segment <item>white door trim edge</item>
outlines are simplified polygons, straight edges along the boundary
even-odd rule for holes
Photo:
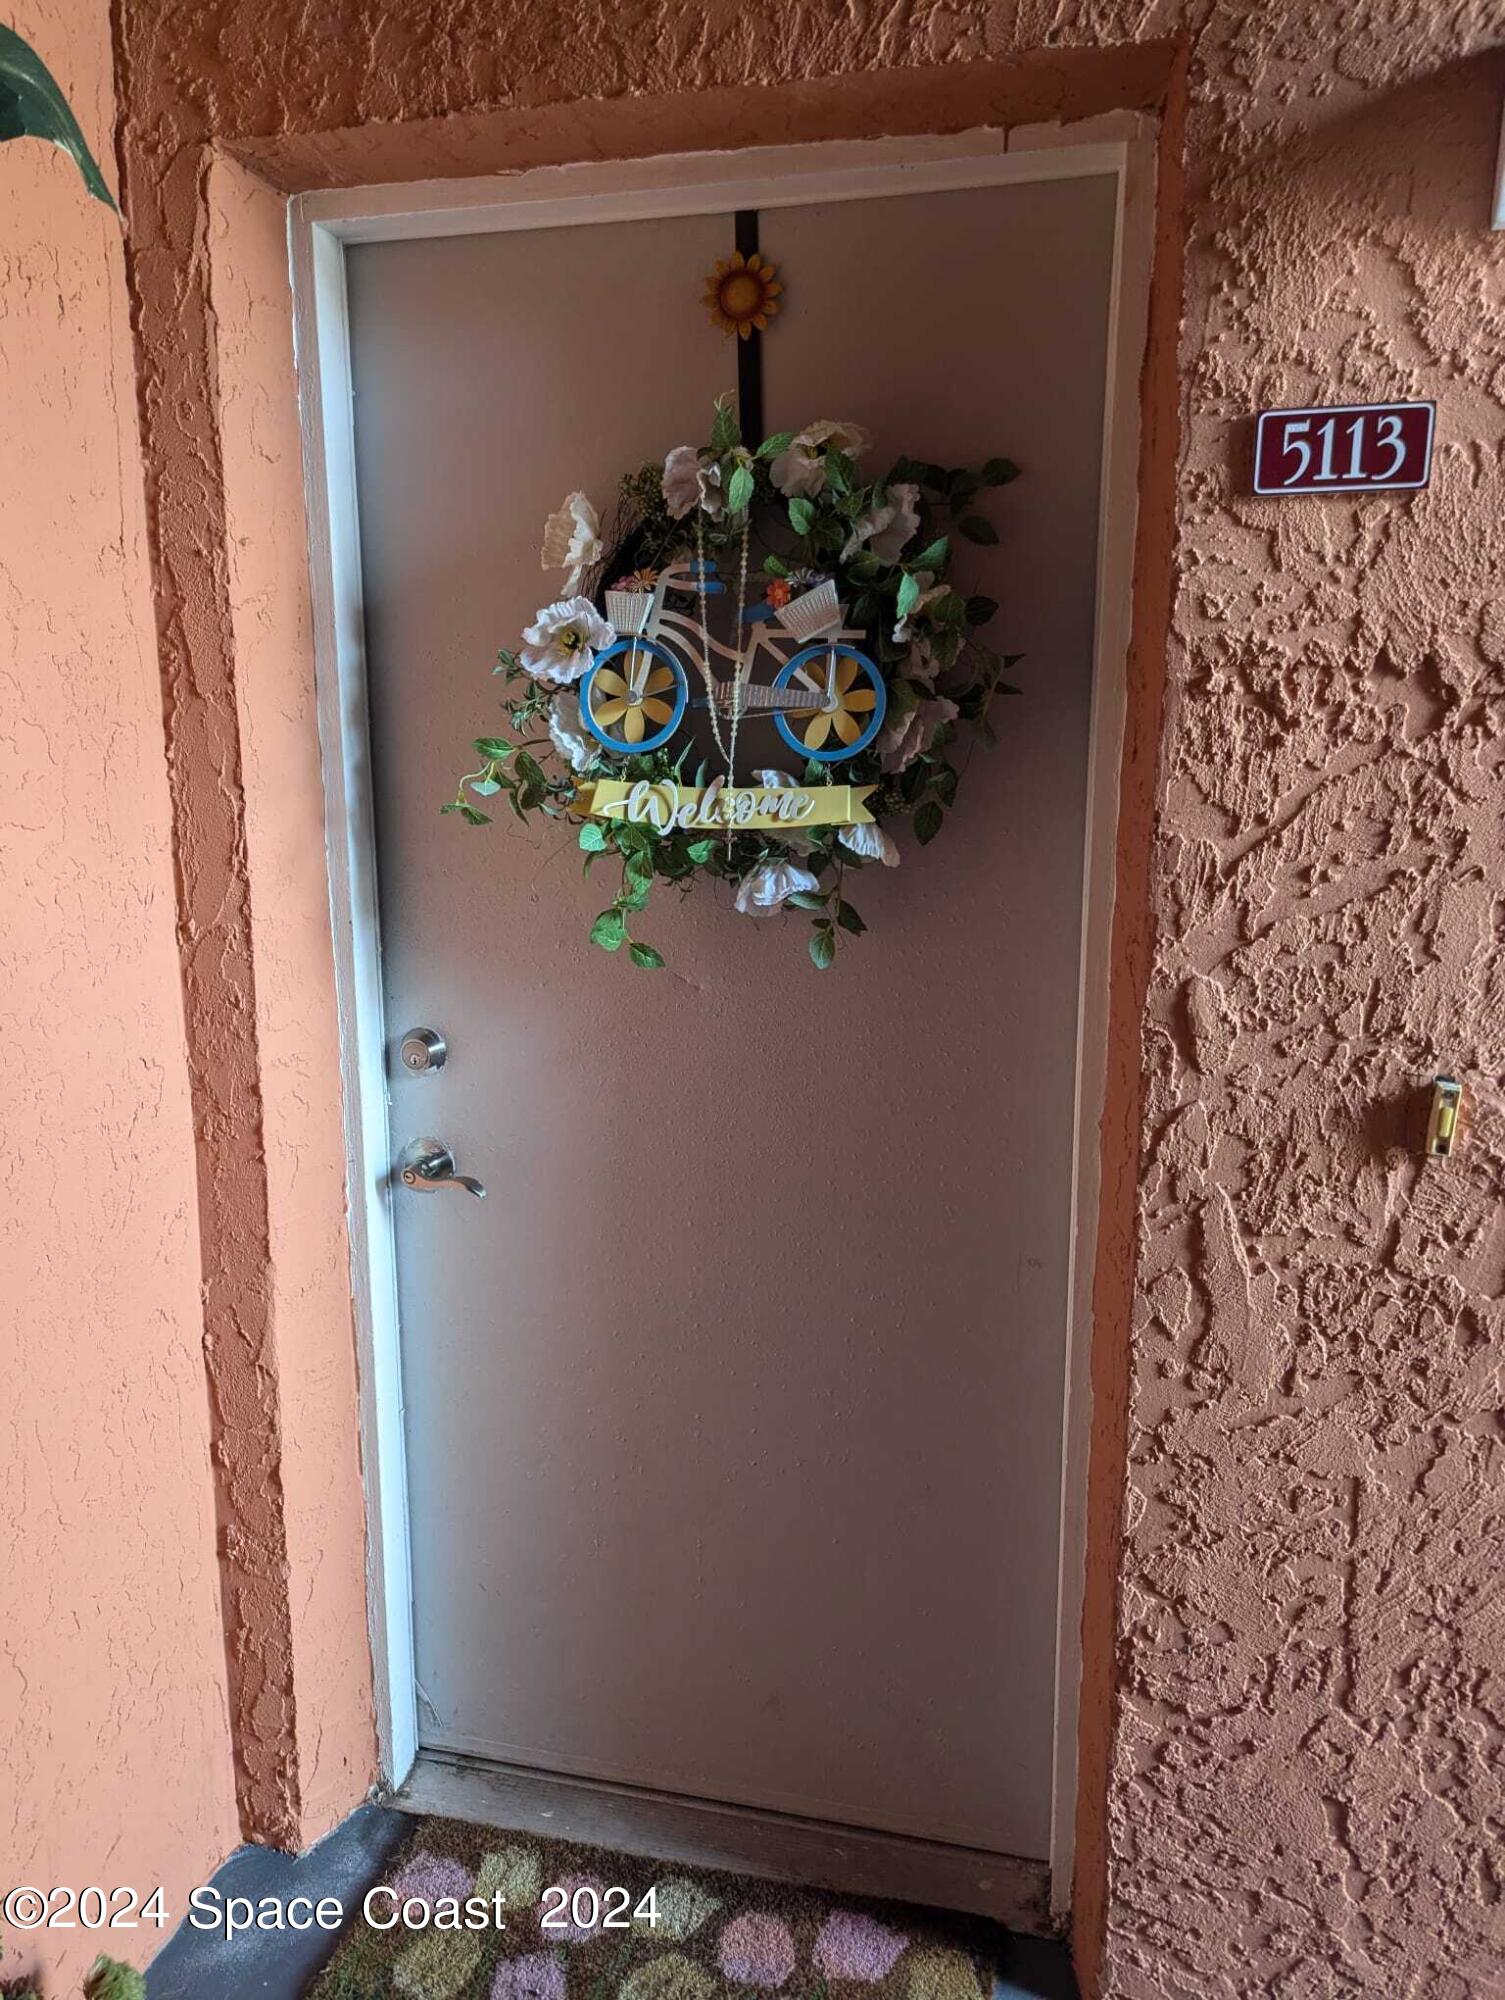
[[[755,149],[526,170],[515,174],[310,193],[289,202],[290,253],[349,1184],[350,1234],[368,1536],[368,1596],[382,1780],[395,1792],[409,1780],[426,1799],[437,1768],[466,1771],[465,1760],[419,1759],[401,1377],[387,1123],[387,1049],[382,999],[345,268],[346,243],[624,220],[1110,174],[1118,184],[1105,403],[1074,1122],[1074,1177],[1063,1432],[1050,1862],[1050,1916],[1062,1923],[1070,1907],[1075,1821],[1090,1402],[1090,1347],[1118,807],[1137,503],[1141,363],[1145,347],[1153,229],[1155,120],[1119,112],[1079,125]],[[484,1784],[469,1767],[470,1807],[479,1818]],[[744,1811],[681,1801],[686,1811]]]

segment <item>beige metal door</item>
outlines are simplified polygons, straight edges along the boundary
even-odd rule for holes
[[[997,749],[975,755],[945,837],[853,890],[871,930],[825,975],[809,965],[799,918],[759,925],[698,897],[653,918],[670,970],[643,975],[585,942],[599,898],[564,840],[508,820],[477,832],[440,815],[469,741],[499,714],[491,664],[540,602],[542,518],[577,485],[605,502],[620,471],[702,434],[735,358],[699,310],[700,274],[731,245],[730,215],[364,244],[348,260],[388,1027],[441,1027],[452,1051],[439,1075],[392,1078],[392,1144],[437,1133],[491,1194],[396,1197],[421,1734],[427,1746],[1037,1858],[1048,1851],[1074,1088],[1096,537],[1115,184],[1107,176],[766,210],[761,237],[787,282],[787,310],[764,344],[768,428],[850,416],[877,432],[878,450],[959,463],[1007,453],[1025,469],[995,509],[1003,541],[970,565],[975,588],[1001,600],[998,642],[1027,655]]]

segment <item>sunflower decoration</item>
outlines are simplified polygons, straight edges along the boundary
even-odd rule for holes
[[[718,261],[708,279],[703,301],[713,322],[726,333],[747,340],[754,330],[765,331],[770,319],[780,311],[779,298],[784,288],[778,280],[776,266],[754,251],[749,257],[738,251],[729,259]]]

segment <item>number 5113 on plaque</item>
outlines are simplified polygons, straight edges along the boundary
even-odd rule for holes
[[[1429,482],[1436,405],[1430,401],[1266,411],[1259,414],[1255,445],[1254,492],[1260,495],[1346,493],[1421,489]]]

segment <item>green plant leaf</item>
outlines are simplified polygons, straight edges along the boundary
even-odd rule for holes
[[[765,573],[771,576],[779,578],[787,578],[790,573],[790,566],[778,555],[771,553],[764,557],[762,566]]]
[[[998,532],[991,522],[981,515],[969,515],[964,517],[957,523],[958,531],[973,543],[981,545],[996,545],[999,540]]]
[[[828,919],[815,924],[808,946],[810,957],[817,969],[828,969],[833,962],[836,952],[834,929]]]
[[[949,539],[943,536],[936,539],[917,555],[907,559],[915,569],[936,571],[943,565],[949,553]]]
[[[744,464],[738,463],[732,473],[727,488],[727,505],[732,513],[740,514],[750,505],[754,492],[754,478],[751,469]]]
[[[827,484],[831,491],[838,496],[848,494],[852,491],[855,475],[855,465],[848,456],[836,449],[828,449],[824,455]]]
[[[997,601],[984,595],[975,595],[967,599],[965,605],[965,616],[967,624],[979,626],[989,621],[998,611],[1000,607]]]
[[[590,933],[591,940],[604,950],[614,952],[620,949],[626,937],[626,921],[623,911],[617,908],[611,908],[601,913],[592,926]]]
[[[469,780],[469,788],[472,793],[478,796],[494,796],[502,790],[502,784],[494,778],[485,778]]]
[[[855,908],[844,900],[838,899],[836,910],[836,920],[841,927],[854,935],[862,935],[868,927]]]
[[[634,965],[643,969],[662,969],[666,961],[654,947],[638,941],[633,941],[629,948],[629,956]]]
[[[809,534],[815,520],[815,510],[810,501],[802,496],[796,496],[788,501],[788,515],[791,525],[798,534],[804,536]]]
[[[921,593],[921,589],[918,579],[915,575],[906,572],[901,579],[897,596],[897,610],[901,619],[918,604]]]
[[[789,430],[775,433],[764,439],[757,449],[756,456],[760,459],[767,459],[778,455],[788,450],[793,442],[794,433]]]
[[[698,866],[702,866],[711,860],[716,848],[715,839],[702,839],[690,843],[686,851],[690,860]]]
[[[815,892],[797,891],[787,899],[793,907],[809,911],[824,910],[826,903],[826,897]]]
[[[516,746],[507,740],[497,737],[481,737],[474,740],[474,748],[478,755],[499,762],[511,756]]]
[[[99,1955],[82,1981],[86,2000],[145,2000],[146,1990],[145,1975],[122,1963]]]
[[[729,395],[717,398],[710,440],[711,450],[720,456],[740,443],[740,429],[732,399]]]
[[[984,464],[981,474],[982,483],[991,486],[1000,486],[1010,482],[1019,476],[1019,467],[1008,458],[996,457],[990,459]]]
[[[592,820],[585,820],[580,827],[578,835],[578,846],[587,853],[600,853],[606,851],[609,845],[608,835],[605,829],[599,822]]]
[[[944,816],[942,808],[935,800],[927,800],[914,814],[914,826],[917,839],[923,845],[928,844],[940,831]]]
[[[81,129],[63,93],[40,56],[11,28],[0,24],[0,141],[35,135],[59,147],[74,159],[89,192],[115,211],[116,202],[88,146]]]

